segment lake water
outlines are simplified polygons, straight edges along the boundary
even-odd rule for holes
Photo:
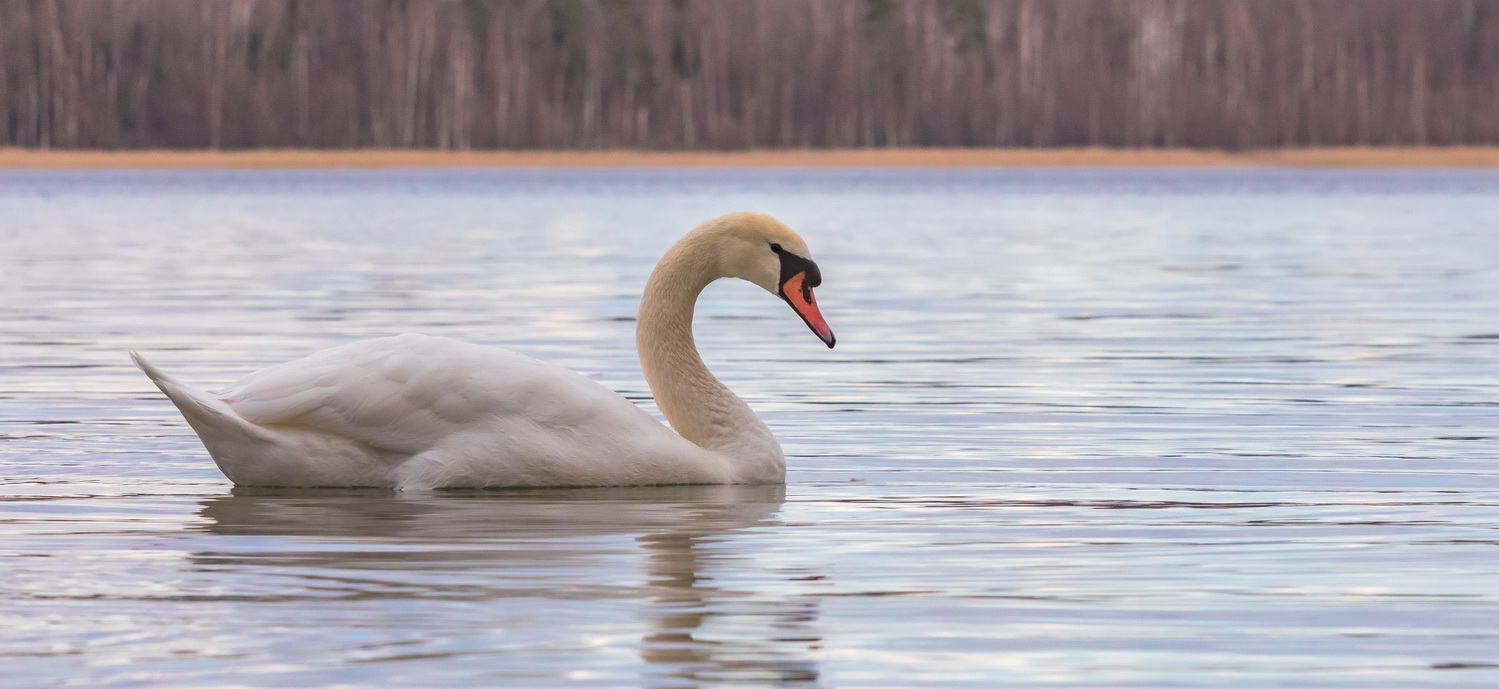
[[[1499,172],[1223,170],[608,170],[602,171],[170,171],[0,172],[0,643],[5,686],[200,687],[204,686],[1369,687],[1499,687]],[[236,490],[219,474],[189,428],[124,354],[136,348],[179,377],[214,389],[253,369],[353,339],[414,331],[504,346],[565,364],[650,407],[634,355],[632,319],[640,288],[659,253],[698,221],[740,208],[771,211],[804,234],[825,273],[818,299],[839,340],[829,352],[782,303],[745,283],[712,286],[699,306],[698,341],[711,368],[756,408],[781,438],[791,465],[786,487],[701,487],[436,493]]]

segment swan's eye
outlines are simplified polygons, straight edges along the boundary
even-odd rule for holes
[[[772,243],[770,246],[772,252],[779,254],[782,252],[782,248],[780,244],[776,243]]]

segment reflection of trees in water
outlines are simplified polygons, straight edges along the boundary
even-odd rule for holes
[[[809,687],[818,685],[817,600],[799,595],[779,596],[716,585],[715,581],[755,560],[748,554],[736,553],[724,536],[773,521],[784,500],[783,486],[694,486],[628,489],[589,489],[408,495],[377,491],[288,491],[236,489],[234,494],[202,501],[203,530],[219,535],[287,538],[281,545],[260,543],[252,550],[235,549],[231,540],[222,550],[195,553],[192,564],[205,567],[273,567],[308,571],[305,578],[323,580],[333,576],[361,588],[357,595],[487,601],[549,596],[565,588],[569,598],[617,598],[623,589],[647,599],[647,626],[639,651],[654,686],[694,686],[700,682],[751,682],[759,685]],[[646,590],[624,589],[598,570],[596,555],[619,544],[600,545],[594,538],[632,535],[645,553]],[[397,581],[349,578],[350,571],[409,572]],[[574,582],[558,575],[564,572],[584,575]]]

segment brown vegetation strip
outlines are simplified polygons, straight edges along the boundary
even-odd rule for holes
[[[1223,167],[1246,166],[1329,167],[1499,167],[1499,147],[1456,147],[1452,148],[1322,148],[1229,152],[1175,149],[1157,150],[1068,149],[910,149],[746,151],[740,152],[548,151],[293,150],[215,151],[79,151],[0,149],[0,168],[25,169],[66,168],[424,168],[451,167],[538,168],[711,167],[885,167]]]

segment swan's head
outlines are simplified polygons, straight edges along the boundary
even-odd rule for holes
[[[722,216],[707,224],[715,229],[720,249],[720,268],[725,276],[739,278],[756,284],[787,302],[819,338],[831,349],[835,343],[835,337],[818,309],[812,289],[821,283],[820,271],[801,237],[774,217],[759,212],[741,212]]]

